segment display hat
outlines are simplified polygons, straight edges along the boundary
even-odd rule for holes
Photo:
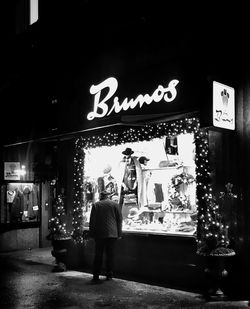
[[[103,173],[106,174],[110,173],[112,169],[112,168],[108,163],[107,166],[105,166],[104,170],[103,168]]]
[[[111,198],[111,200],[118,202],[119,200],[119,198],[117,194],[114,194]]]
[[[31,191],[31,190],[30,186],[25,186],[23,189],[23,193],[25,194],[29,194]]]
[[[146,158],[148,157],[142,156],[139,158],[139,161],[142,165],[145,161],[149,161],[151,159]]]
[[[125,155],[130,155],[134,153],[134,152],[131,148],[127,148],[121,153]]]
[[[138,215],[139,211],[138,208],[132,207],[129,211],[129,213],[127,217],[129,218],[133,218]]]

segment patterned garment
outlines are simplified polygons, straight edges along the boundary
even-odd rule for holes
[[[121,211],[119,205],[115,202],[108,199],[105,199],[100,201],[93,204],[91,211],[90,218],[90,223],[89,228],[90,236],[96,238],[117,238],[121,236],[122,230],[122,218]]]
[[[123,181],[125,185],[126,185],[129,190],[131,190],[135,189],[136,177],[136,169],[135,164],[132,159],[131,162],[126,164],[125,170],[124,177]]]
[[[14,199],[16,195],[16,191],[12,190],[7,190],[7,203],[13,203]]]

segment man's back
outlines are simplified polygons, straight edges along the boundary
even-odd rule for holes
[[[108,199],[105,199],[95,203],[92,207],[90,219],[90,235],[96,238],[117,238],[121,236],[122,217],[119,205],[115,202]]]

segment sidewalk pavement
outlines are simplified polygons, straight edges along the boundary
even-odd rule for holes
[[[232,301],[226,299],[222,301],[207,301],[199,294],[153,285],[115,278],[111,281],[106,281],[102,284],[92,285],[90,283],[92,275],[84,272],[71,270],[59,273],[52,273],[53,266],[55,266],[55,260],[51,253],[51,248],[41,248],[37,249],[0,253],[0,257],[6,257],[12,260],[18,260],[32,265],[37,264],[51,266],[44,269],[49,272],[47,276],[55,276],[56,280],[59,278],[67,281],[67,288],[64,293],[67,294],[73,293],[78,305],[65,306],[59,308],[68,308],[74,309],[81,308],[98,308],[102,307],[113,308],[130,309],[134,308],[139,309],[159,309],[172,308],[172,309],[185,308],[249,308],[249,304],[248,300]]]

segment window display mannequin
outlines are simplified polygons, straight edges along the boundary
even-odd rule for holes
[[[33,206],[37,205],[37,202],[35,194],[33,194],[33,189],[31,185],[25,185],[23,188],[23,193],[24,211],[28,212],[26,213],[29,220],[34,220],[36,216],[35,212],[33,208]]]
[[[124,156],[122,162],[120,162],[121,175],[122,177],[120,193],[120,202],[119,202],[121,206],[126,205],[129,207],[135,206],[140,207],[140,198],[142,186],[141,166],[137,157],[133,156],[134,152],[131,148],[126,148],[122,153]],[[123,216],[128,214],[128,209],[123,208]]]
[[[23,207],[23,201],[22,194],[19,189],[11,184],[9,184],[7,188],[7,222],[20,222],[22,221]]]
[[[125,167],[123,181],[122,183],[123,191],[129,193],[136,193],[137,191],[137,180],[136,169],[135,160],[136,162],[137,158],[131,155],[135,152],[130,148],[125,148],[127,149],[121,153],[124,154],[124,160],[126,164]]]
[[[141,178],[142,188],[140,198],[141,205],[142,207],[147,205],[147,193],[148,181],[150,177],[150,171],[145,171],[143,172],[145,173],[141,174]],[[142,156],[139,158],[139,162],[141,166],[142,170],[147,168],[148,161],[151,160],[144,156]]]
[[[14,200],[16,195],[16,191],[14,189],[10,190],[12,189],[8,189],[7,192],[7,203],[13,203]]]
[[[88,202],[89,202],[93,201],[94,195],[94,189],[93,185],[90,180],[87,180],[85,184],[86,200]]]
[[[139,158],[139,162],[142,166],[143,164],[143,167],[146,167],[148,162],[150,159],[146,158],[148,157],[142,156]]]
[[[117,184],[115,178],[111,175],[112,167],[108,164],[103,170],[103,176],[99,177],[98,177],[97,181],[98,189],[99,194],[104,191],[108,192],[109,194],[109,198],[111,198],[113,196],[118,194]]]

